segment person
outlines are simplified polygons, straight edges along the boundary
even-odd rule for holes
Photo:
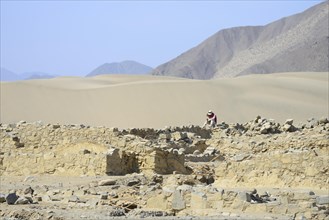
[[[207,126],[211,128],[214,128],[217,124],[217,116],[211,111],[213,110],[209,110],[207,114],[207,118],[205,124],[204,122],[203,128],[207,127]]]

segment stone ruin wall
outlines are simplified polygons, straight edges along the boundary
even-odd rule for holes
[[[242,136],[240,125],[218,127],[211,133],[198,127],[171,128],[170,132],[147,129],[134,129],[120,131],[114,128],[94,127],[88,127],[77,125],[44,125],[36,123],[30,124],[24,122],[12,125],[0,125],[1,146],[0,155],[0,175],[12,176],[46,174],[78,176],[85,175],[91,176],[100,175],[122,175],[136,172],[166,174],[178,173],[185,174],[190,173],[191,169],[187,171],[188,161],[196,163],[217,160],[209,163],[215,166],[215,184],[222,187],[254,187],[258,186],[289,187],[308,187],[324,189],[329,182],[329,134],[329,123],[317,128],[294,133],[284,132],[275,135],[265,134],[260,125],[260,132],[248,130]],[[208,146],[217,150],[221,155],[203,154]],[[277,127],[268,129],[275,131],[281,128]],[[263,125],[268,126],[268,122],[264,121]],[[201,156],[192,154],[198,152]]]
[[[174,171],[181,173],[185,173],[184,160],[184,156],[171,152],[160,149],[155,149],[151,141],[141,138],[146,136],[158,138],[156,131],[152,129],[136,129],[119,131],[117,128],[93,127],[86,127],[82,125],[44,125],[36,123],[30,124],[23,122],[22,123],[7,125],[1,125],[0,130],[1,145],[0,146],[0,175],[10,175],[14,176],[43,174],[66,175],[75,176],[86,175],[90,176],[99,175],[122,175],[135,172],[155,172],[161,174],[170,174]]]
[[[327,153],[317,156],[313,152],[303,151],[296,153],[291,153],[276,152],[272,154],[264,155],[258,155],[243,161],[232,161],[221,163],[216,169],[216,185],[224,187],[236,186],[251,187],[260,187],[264,186],[271,187],[302,187],[322,189],[328,188],[329,181],[328,170],[328,163],[329,159],[328,150]]]
[[[277,141],[272,139],[266,140],[266,138],[260,139],[256,145],[254,141],[245,141],[245,143],[226,143],[215,138],[209,141],[215,143],[217,142],[222,154],[225,155],[225,160],[218,164],[215,170],[216,176],[216,185],[223,187],[260,187],[264,186],[273,187],[302,187],[322,189],[327,189],[329,182],[329,136],[327,132],[321,134],[316,131],[309,134],[307,133],[299,136],[287,134],[278,135]]]
[[[83,176],[126,175],[121,178],[128,183],[136,183],[137,178],[153,180],[152,185],[142,185],[137,191],[144,190],[143,199],[138,199],[134,202],[149,210],[158,210],[183,216],[187,215],[208,216],[220,214],[230,216],[237,213],[257,213],[261,216],[273,215],[294,216],[298,219],[328,219],[329,197],[327,193],[329,181],[329,124],[327,119],[322,125],[295,129],[290,119],[289,124],[281,125],[259,118],[253,122],[244,125],[234,124],[230,125],[222,124],[210,132],[197,127],[173,128],[163,130],[143,129],[120,130],[101,127],[94,128],[82,126],[64,125],[49,125],[20,123],[11,125],[0,125],[0,176],[56,175]],[[79,197],[84,198],[84,190],[104,192],[108,182],[113,182],[112,177],[93,184],[89,184],[76,193]],[[125,184],[130,190],[134,188],[117,180],[120,187]],[[113,200],[100,200],[100,205]],[[124,175],[128,173],[144,173],[140,174]],[[153,173],[175,175],[155,175]]]

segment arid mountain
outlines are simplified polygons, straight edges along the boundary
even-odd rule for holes
[[[98,67],[90,73],[87,76],[87,77],[104,74],[145,74],[150,72],[154,69],[150,67],[140,63],[133,61],[124,61],[122,62],[106,63]]]
[[[39,79],[49,79],[57,77],[56,75],[52,75],[47,73],[41,72],[28,72],[21,74],[24,80]]]
[[[3,68],[1,68],[0,71],[0,81],[15,81],[20,79],[19,75],[18,75],[15,73],[7,69]]]
[[[13,72],[5,68],[1,68],[0,71],[1,75],[0,76],[0,81],[8,81],[6,82],[13,81],[25,80],[36,79],[45,79],[54,78],[57,76],[42,72],[27,72],[19,74]]]
[[[265,26],[258,26],[238,27],[221,30],[197,46],[191,49],[172,60],[157,67],[151,74],[158,75],[174,76],[197,79],[208,79],[222,77],[232,77],[249,74],[257,74],[281,72],[318,71],[328,71],[329,44],[328,21],[328,0],[301,13],[278,20]]]

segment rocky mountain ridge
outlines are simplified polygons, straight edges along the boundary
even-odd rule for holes
[[[328,30],[328,0],[301,13],[281,19],[264,26],[236,27],[222,30],[212,36],[197,46],[187,51],[176,58],[168,62],[157,67],[152,73],[154,75],[163,75],[174,76],[197,79],[209,79],[221,77],[234,77],[249,74],[258,74],[284,72],[297,72],[306,71],[325,72],[329,71],[328,66],[329,59],[328,44],[329,35]]]

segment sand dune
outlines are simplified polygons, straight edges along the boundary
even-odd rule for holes
[[[328,117],[329,108],[328,73],[308,73],[288,73],[264,75],[252,75],[243,77],[202,81],[176,78],[153,76],[105,75],[89,78],[67,77],[43,80],[35,80],[7,83],[1,83],[1,123],[11,123],[23,120],[30,122],[40,120],[46,123],[79,124],[125,128],[136,127],[147,127],[162,128],[166,126],[173,126],[194,124],[199,125],[203,124],[206,112],[211,109],[218,115],[219,121],[232,122],[246,122],[258,115],[269,118],[273,118],[280,122],[292,117],[296,122],[304,122],[311,117]]]

